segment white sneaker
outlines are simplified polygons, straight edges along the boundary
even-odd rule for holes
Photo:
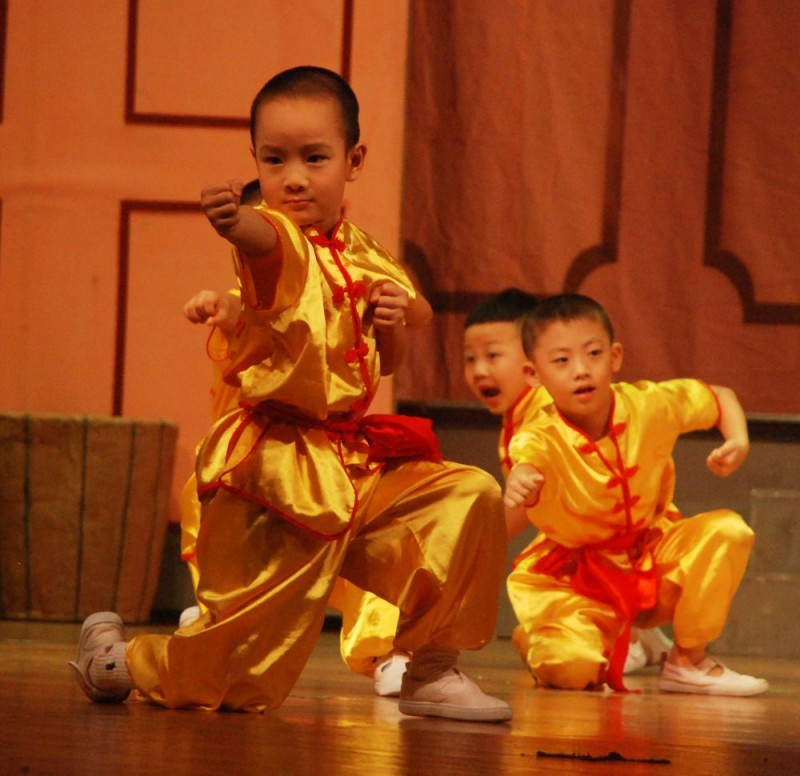
[[[131,691],[130,678],[125,665],[125,651],[124,630],[121,618],[114,612],[98,612],[87,617],[83,624],[76,659],[68,662],[81,688],[90,699],[99,703],[118,703],[124,701]],[[96,659],[101,663],[100,676],[104,686],[99,686],[91,679],[92,662]]]
[[[672,648],[673,643],[663,632],[660,628],[655,627],[650,629],[638,629],[639,640],[644,650],[646,657],[646,665],[660,665],[667,656]]]
[[[374,672],[374,685],[376,694],[383,697],[394,697],[399,696],[401,690],[402,680],[409,658],[406,654],[393,654],[377,666]]]
[[[769,688],[768,682],[763,679],[737,673],[726,667],[716,659],[710,656],[696,666],[689,668],[665,662],[658,682],[659,690],[667,692],[745,697],[761,694]],[[723,670],[721,674],[713,675],[709,673],[715,666],[720,666]]]
[[[200,611],[199,606],[192,606],[183,610],[179,618],[179,628],[186,627],[198,619],[200,615]]]
[[[631,641],[623,670],[623,674],[629,674],[648,666],[648,658],[643,644],[641,640]]]
[[[456,668],[452,668],[434,680],[425,681],[412,679],[407,672],[404,674],[398,707],[400,712],[408,715],[441,717],[451,719],[469,721],[502,722],[510,720],[512,716],[512,711],[509,705],[503,701],[483,693],[475,683]]]

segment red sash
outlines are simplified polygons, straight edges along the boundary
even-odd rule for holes
[[[533,571],[558,578],[568,576],[573,589],[579,594],[611,606],[625,619],[625,626],[612,648],[608,670],[607,683],[614,690],[627,692],[623,679],[623,671],[629,648],[632,622],[639,613],[654,607],[657,599],[657,579],[651,551],[646,546],[654,536],[649,529],[617,535],[603,542],[572,549],[557,544],[533,566]],[[627,551],[633,565],[630,570],[620,569],[603,556],[605,552]]]
[[[354,442],[361,435],[369,445],[368,462],[379,462],[400,458],[408,458],[442,462],[438,439],[433,431],[431,419],[395,414],[374,414],[356,418],[348,416],[333,417],[323,420],[311,417],[293,408],[268,402],[264,402],[255,406],[241,405],[258,414],[262,414],[279,421],[303,427],[324,429],[330,438]]]

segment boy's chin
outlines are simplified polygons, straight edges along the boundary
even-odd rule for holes
[[[489,413],[494,415],[501,416],[505,413],[506,408],[502,404],[492,403],[488,403],[485,399],[481,399],[481,402],[485,408],[489,411]]]

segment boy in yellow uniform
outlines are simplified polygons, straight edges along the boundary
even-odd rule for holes
[[[126,643],[120,619],[109,612],[87,617],[73,666],[84,691],[96,701],[122,701],[132,687],[151,701],[167,707],[261,711],[280,706],[302,670],[317,639],[333,585],[340,576],[398,606],[401,615],[394,644],[413,656],[404,674],[399,704],[401,713],[499,722],[512,717],[507,703],[488,696],[454,666],[460,649],[480,648],[492,638],[504,562],[503,509],[499,489],[491,476],[477,469],[441,461],[429,426],[410,417],[365,415],[382,373],[390,373],[406,347],[403,321],[415,294],[404,269],[375,241],[340,215],[345,185],[360,175],[366,150],[359,138],[357,100],[345,81],[329,70],[301,66],[274,76],[257,95],[251,109],[251,137],[264,204],[254,208],[240,205],[241,185],[232,181],[204,189],[200,203],[216,231],[233,245],[243,301],[241,351],[230,353],[230,369],[238,381],[240,406],[216,422],[199,449],[196,470],[202,510],[197,546],[198,598],[207,610],[193,623],[170,636],[141,635]]]
[[[523,343],[536,377],[554,399],[511,441],[511,468],[506,481],[505,502],[511,524],[532,521],[541,532],[519,559],[508,581],[509,594],[519,622],[512,641],[540,685],[579,690],[607,684],[614,689],[625,689],[621,679],[632,626],[673,622],[675,642],[663,666],[658,686],[664,691],[743,696],[763,693],[769,687],[765,680],[735,673],[707,654],[706,646],[719,635],[748,560],[754,534],[738,514],[724,508],[685,519],[670,510],[674,487],[673,447],[680,434],[716,426],[725,440],[706,459],[711,472],[727,477],[743,463],[750,447],[743,409],[731,390],[688,379],[662,382],[611,383],[622,362],[622,348],[602,307],[589,297],[567,294],[541,301],[523,324]]]
[[[535,308],[537,300],[535,296],[518,288],[507,288],[476,305],[466,317],[464,335],[464,379],[471,391],[493,414],[501,416],[503,422],[498,441],[498,454],[503,477],[507,476],[511,466],[509,447],[515,434],[536,416],[541,408],[552,401],[546,390],[540,386],[533,374],[533,368],[522,346],[521,328],[524,317]],[[672,644],[657,627],[645,630],[633,629],[630,648],[623,673],[630,673],[646,666],[660,664]],[[530,525],[527,521],[521,525],[509,525],[509,540]]]
[[[502,417],[503,424],[498,442],[498,452],[502,473],[506,475],[510,467],[508,459],[508,446],[514,435],[528,418],[533,418],[542,405],[550,402],[549,396],[533,377],[530,363],[522,348],[521,323],[525,315],[533,310],[537,301],[535,296],[516,288],[508,288],[476,305],[466,317],[464,333],[464,380],[473,395],[482,402],[491,413]]]
[[[372,678],[376,694],[383,697],[399,696],[403,676],[409,656],[396,650],[393,643],[400,615],[396,607],[340,578],[334,587],[328,605],[342,613],[342,623],[340,635],[342,657],[350,670]],[[211,392],[213,420],[217,419],[237,405],[237,386],[226,383],[223,379],[230,351],[236,349],[236,341],[242,332],[239,323],[241,304],[238,289],[221,294],[210,290],[203,290],[192,296],[184,306],[184,314],[189,321],[212,326],[205,349],[214,367]],[[192,476],[181,494],[181,558],[187,563],[195,591],[199,577],[196,560],[196,542],[200,521],[200,505],[196,495],[196,478]],[[417,291],[415,303],[405,318],[408,329],[419,328],[429,323],[433,313],[426,299]],[[179,618],[181,627],[192,623],[201,614],[201,605],[195,605],[184,610]],[[256,204],[262,200],[255,180],[257,196],[254,203],[246,201],[245,193],[252,182],[244,187],[243,204]]]

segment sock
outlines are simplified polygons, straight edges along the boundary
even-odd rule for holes
[[[406,668],[406,672],[411,679],[424,682],[431,681],[443,675],[455,666],[459,654],[458,650],[448,649],[429,645],[425,645],[414,652]]]

